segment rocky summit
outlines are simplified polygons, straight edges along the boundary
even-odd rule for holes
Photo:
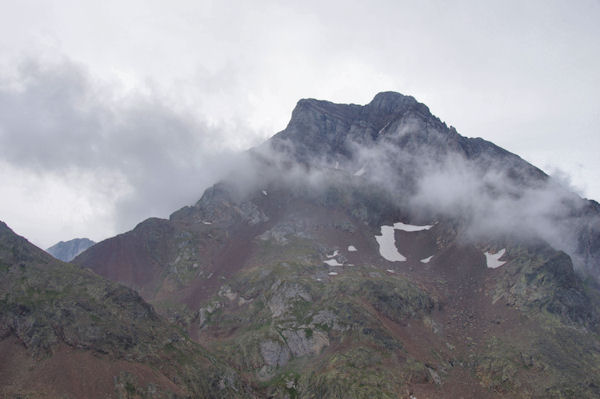
[[[123,375],[115,364],[141,368],[129,372],[134,389],[117,377],[102,397],[154,397],[153,389],[180,397],[342,398],[595,398],[600,396],[599,280],[600,274],[600,205],[575,194],[521,158],[483,139],[463,137],[411,97],[387,91],[379,94],[367,105],[345,105],[310,99],[300,100],[286,129],[239,157],[236,172],[206,190],[197,203],[175,211],[168,219],[150,218],[126,233],[101,242],[83,252],[69,265],[20,251],[24,241],[11,235],[0,264],[7,277],[3,277],[3,345],[17,348],[11,359],[41,356],[48,361],[93,353],[93,362],[106,361],[105,375]],[[24,374],[11,374],[0,368],[0,380],[14,392],[25,389]],[[77,393],[89,386],[82,374]],[[35,284],[54,275],[51,286]],[[59,391],[48,379],[43,389]],[[142,374],[141,366],[155,374]]]
[[[61,241],[54,245],[46,249],[46,251],[56,258],[65,262],[69,262],[82,252],[88,248],[95,244],[95,242],[87,238],[77,238],[70,240],[66,241]]]

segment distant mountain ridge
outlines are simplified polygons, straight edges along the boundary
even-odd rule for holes
[[[46,249],[46,251],[56,258],[65,262],[69,262],[77,256],[88,248],[95,244],[95,242],[87,238],[77,238],[67,241],[61,241],[54,245]]]

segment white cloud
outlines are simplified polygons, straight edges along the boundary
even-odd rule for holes
[[[40,232],[39,224],[30,219],[35,215],[46,226],[71,233],[76,229],[96,239],[129,228],[148,216],[166,216],[172,211],[197,199],[204,188],[218,178],[227,165],[230,143],[238,139],[217,127],[212,127],[188,113],[176,111],[156,92],[149,96],[133,92],[123,95],[110,86],[106,87],[79,65],[65,61],[59,64],[41,65],[30,62],[23,64],[11,85],[0,85],[0,157],[4,164],[3,172],[7,187],[12,187],[14,196],[0,198],[1,215],[11,225],[20,224],[24,214],[32,213],[27,218],[30,228],[24,231],[28,237],[46,247],[59,238]],[[31,200],[46,204],[47,210]]]

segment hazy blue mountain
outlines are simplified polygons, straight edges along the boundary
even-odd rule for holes
[[[45,250],[56,258],[63,261],[68,262],[84,251],[88,248],[95,244],[95,242],[87,238],[77,238],[67,241],[61,241]]]

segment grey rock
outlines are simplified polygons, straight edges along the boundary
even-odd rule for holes
[[[88,248],[95,244],[95,242],[86,238],[77,238],[65,242],[61,241],[45,250],[56,258],[63,261],[68,262],[75,258],[78,255]]]
[[[320,331],[309,330],[311,331],[310,336],[307,336],[307,329],[302,329],[288,330],[290,329],[281,331],[281,333],[284,337],[289,348],[292,354],[296,357],[319,354],[324,347],[329,345],[329,340],[326,334]]]
[[[244,221],[251,225],[255,225],[261,223],[267,222],[269,219],[262,210],[261,210],[252,202],[248,201],[241,204],[237,207],[233,208],[239,213],[243,221]]]
[[[260,343],[260,352],[267,366],[278,367],[283,366],[287,364],[290,358],[290,350],[285,346],[279,342],[273,340],[269,340]]]
[[[298,219],[298,220],[291,221],[280,223],[265,232],[258,237],[265,242],[270,240],[280,245],[288,244],[290,236],[305,238],[310,238],[310,234],[307,232],[312,228],[307,221]]]
[[[427,367],[427,369],[433,381],[436,385],[441,385],[442,383],[442,381],[439,375],[435,370],[430,367]]]
[[[205,325],[209,318],[211,314],[212,314],[217,310],[224,306],[223,305],[223,304],[219,302],[213,302],[204,307],[200,308],[197,313],[198,323],[199,326],[202,327]]]
[[[339,319],[331,310],[321,310],[316,314],[312,317],[311,326],[314,328],[321,326],[325,326],[330,329],[338,331],[346,331],[349,327],[341,325]]]
[[[283,283],[279,280],[271,286],[271,291],[274,292],[268,302],[268,306],[272,313],[273,317],[279,317],[283,316],[296,300],[303,300],[308,302],[312,302],[312,298],[305,288],[299,284],[293,283]]]

